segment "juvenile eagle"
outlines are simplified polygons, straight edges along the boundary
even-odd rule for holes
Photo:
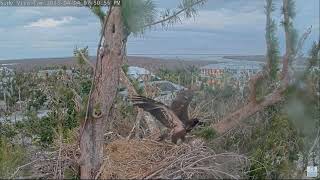
[[[193,127],[195,127],[199,122],[198,118],[189,119],[188,112],[188,107],[193,97],[193,91],[189,90],[184,90],[179,93],[174,101],[172,102],[171,107],[169,107],[162,103],[146,97],[140,96],[134,96],[131,98],[133,105],[143,109],[148,112],[158,120],[165,126],[171,130],[170,134],[172,142],[176,144],[178,139],[185,140],[185,136],[187,132],[191,131]]]

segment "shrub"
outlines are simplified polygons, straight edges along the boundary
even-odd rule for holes
[[[216,137],[216,133],[213,128],[209,127],[205,127],[201,129],[200,129],[193,133],[197,136],[202,138],[206,140],[210,140],[215,138]]]
[[[6,138],[2,137],[0,137],[0,178],[9,178],[18,166],[22,164],[25,158],[25,153],[24,155],[25,150],[20,146],[11,144]]]
[[[262,127],[256,129],[253,133],[251,139],[251,143],[247,144],[251,147],[250,155],[251,153],[252,164],[250,168],[249,174],[251,178],[257,179],[274,178],[288,178],[293,177],[293,173],[295,170],[295,166],[294,161],[298,160],[298,154],[302,148],[302,141],[293,125],[289,120],[287,116],[283,115],[279,115],[274,117],[265,129]]]

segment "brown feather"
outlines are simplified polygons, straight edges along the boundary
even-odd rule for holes
[[[180,92],[177,97],[173,102],[170,108],[162,103],[146,97],[140,96],[134,96],[130,98],[134,106],[138,106],[151,114],[165,126],[171,130],[171,139],[173,143],[177,143],[178,139],[184,140],[186,133],[190,131],[199,121],[197,120],[189,120],[188,111],[188,107],[193,97],[193,92],[189,90]]]

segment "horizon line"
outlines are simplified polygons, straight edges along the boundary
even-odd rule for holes
[[[219,53],[185,53],[187,54],[179,53],[140,53],[128,53],[127,56],[166,56],[203,56],[207,55],[216,56],[264,56],[266,55],[258,54],[237,54]],[[61,56],[59,57],[33,57],[23,58],[0,58],[0,61],[15,60],[41,59],[57,59],[68,58],[72,58],[75,56]],[[91,57],[97,57],[95,56],[88,56]]]

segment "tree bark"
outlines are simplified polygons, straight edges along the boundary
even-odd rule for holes
[[[104,137],[105,124],[108,119],[110,111],[117,93],[117,89],[119,82],[119,70],[120,72],[123,56],[123,28],[121,11],[120,7],[113,7],[109,10],[110,12],[109,17],[106,21],[106,25],[104,31],[104,36],[105,40],[103,44],[103,50],[98,57],[95,71],[93,87],[92,88],[88,106],[88,114],[86,119],[82,125],[83,129],[80,135],[80,146],[81,154],[80,163],[81,179],[93,179],[98,171],[103,161]]]

